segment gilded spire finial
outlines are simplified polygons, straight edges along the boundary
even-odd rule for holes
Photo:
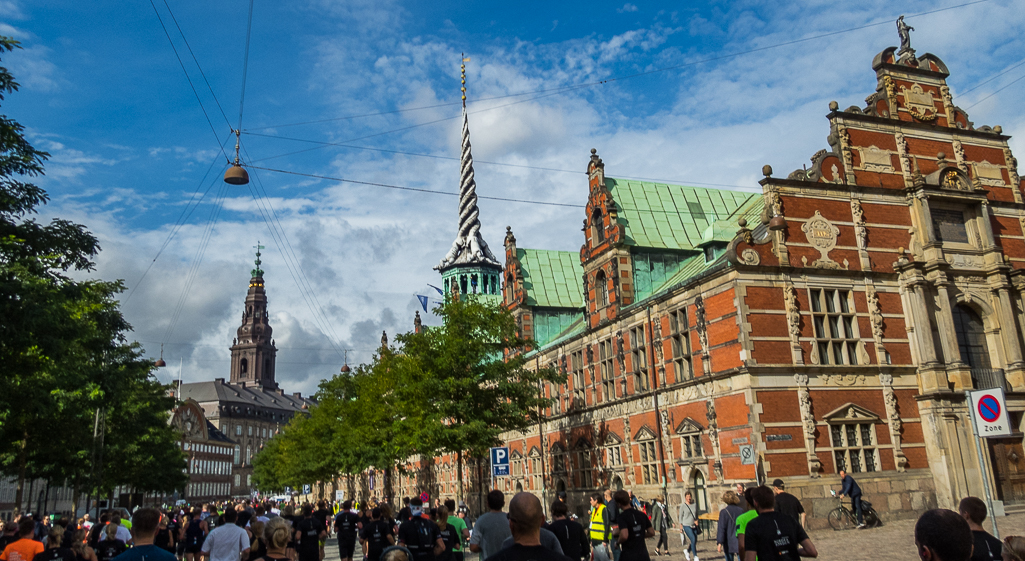
[[[260,258],[262,254],[260,250],[265,248],[265,246],[261,245],[258,240],[258,244],[254,247],[256,250],[255,268],[251,271],[252,277],[262,277],[264,272],[260,267],[262,262]]]
[[[465,53],[461,53],[462,62],[461,65],[461,82],[462,104],[465,109],[466,103],[466,87],[465,62],[471,61],[469,57],[465,57]]]

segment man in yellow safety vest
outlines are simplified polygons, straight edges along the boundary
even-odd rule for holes
[[[611,523],[610,517],[603,500],[602,494],[595,493],[590,496],[590,518],[589,535],[594,553],[594,561],[611,561],[609,550],[609,546]]]

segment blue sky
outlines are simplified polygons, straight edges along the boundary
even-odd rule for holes
[[[918,53],[933,52],[948,64],[955,103],[967,109],[976,125],[1002,125],[1009,135],[1025,135],[1021,106],[1025,65],[999,75],[1022,61],[1025,12],[1021,1],[993,0],[922,16],[913,15],[964,2],[604,2],[255,1],[242,130],[243,159],[278,170],[451,192],[458,190],[459,59],[466,52],[471,136],[479,194],[583,205],[586,201],[585,167],[591,147],[599,149],[609,175],[753,190],[766,162],[784,176],[826,146],[828,102],[862,106],[875,85],[871,57],[897,40],[893,19],[907,13]],[[95,276],[124,279],[133,292],[123,309],[151,357],[164,341],[168,380],[181,359],[186,381],[228,376],[228,346],[234,337],[257,239],[265,245],[264,266],[279,355],[278,378],[288,390],[308,392],[342,365],[337,349],[350,349],[349,363],[368,360],[382,333],[410,330],[417,298],[440,280],[432,268],[448,249],[456,230],[456,198],[257,170],[252,186],[221,189],[224,158],[219,148],[238,121],[248,2],[167,2],[207,77],[201,76],[163,1],[154,0],[214,127],[212,131],[149,2],[28,2],[0,0],[0,33],[21,39],[25,49],[4,57],[23,89],[5,100],[2,111],[25,124],[34,143],[53,154],[41,183],[53,198],[41,216],[61,216],[86,224],[103,242]],[[481,200],[484,237],[499,254],[506,226],[512,226],[520,246],[576,251],[581,243],[581,209]],[[192,197],[213,187],[142,278]],[[331,146],[282,156],[318,146],[282,137],[355,145],[369,150]],[[785,46],[773,46],[878,22],[883,24]],[[262,215],[269,207],[283,237],[274,236]],[[1025,145],[1016,137],[1011,146],[1021,158]],[[679,65],[675,70],[610,80]],[[543,90],[556,92],[489,99]],[[184,286],[190,289],[175,313]]]

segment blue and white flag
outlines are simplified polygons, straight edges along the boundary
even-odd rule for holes
[[[428,296],[422,295],[416,295],[422,306],[425,312],[429,311],[428,310]]]
[[[442,289],[433,285],[428,284],[430,287],[435,289],[440,295],[444,296],[444,293]]]

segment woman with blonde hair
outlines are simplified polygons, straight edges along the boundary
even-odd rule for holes
[[[740,500],[737,494],[731,490],[726,490],[722,496],[722,501],[727,505],[719,513],[719,519],[717,527],[717,551],[724,554],[726,561],[732,561],[738,555],[739,545],[736,533],[736,518],[744,513],[744,509],[739,506]]]
[[[259,522],[251,526],[255,534],[264,542],[265,553],[259,557],[250,557],[250,561],[289,561],[288,548],[293,535],[291,523],[280,516],[271,519],[265,523]],[[255,533],[257,524],[262,527],[262,535]]]
[[[267,541],[265,537],[265,523],[258,520],[254,520],[247,529],[250,539],[250,559],[258,559],[267,555],[268,549]]]
[[[125,542],[117,538],[117,532],[119,525],[111,522],[104,529],[107,538],[100,542],[96,553],[98,561],[109,561],[127,550]]]
[[[1009,536],[1004,539],[1002,554],[1003,561],[1025,561],[1025,537],[1017,536]]]
[[[58,525],[54,525],[49,528],[46,538],[46,549],[34,557],[33,561],[75,561],[75,555],[73,551],[66,547],[61,547],[64,535],[64,527]]]
[[[85,542],[88,534],[87,530],[82,529],[75,532],[73,541],[69,546],[75,555],[76,561],[98,561],[95,551]]]

